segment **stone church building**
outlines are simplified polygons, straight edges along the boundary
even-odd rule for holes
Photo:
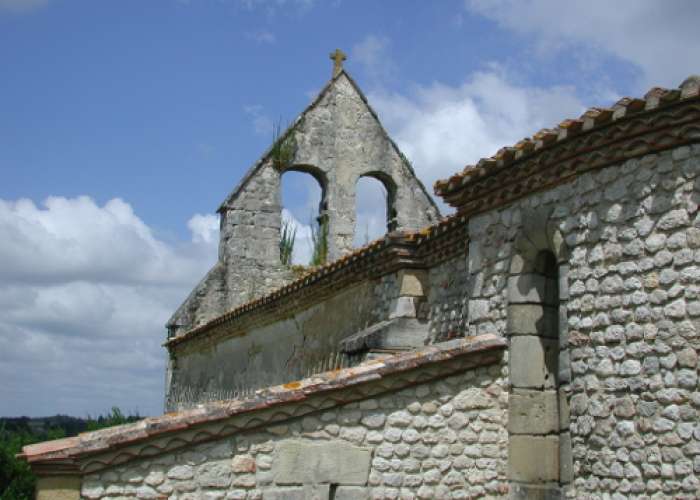
[[[700,390],[697,383],[700,328],[700,77],[690,77],[676,89],[652,88],[643,98],[623,98],[609,108],[595,108],[500,151],[435,184],[433,192],[456,210],[444,218],[342,64],[342,54],[336,50],[333,77],[307,109],[284,131],[221,204],[219,260],[167,323],[166,414],[135,423],[25,447],[21,455],[38,476],[38,499],[284,499],[611,498],[698,498],[700,490]],[[322,191],[318,220],[327,241],[327,264],[294,273],[280,258],[281,207],[280,178],[287,170],[313,174]],[[369,176],[382,183],[387,193],[387,235],[358,249],[352,248],[357,180]]]

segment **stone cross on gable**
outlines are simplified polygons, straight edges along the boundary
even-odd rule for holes
[[[343,61],[347,59],[346,55],[340,49],[336,49],[333,53],[330,54],[330,58],[334,61],[333,73],[332,76],[335,77],[341,72],[342,68]]]

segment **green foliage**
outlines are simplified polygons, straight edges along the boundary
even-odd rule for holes
[[[294,128],[290,126],[287,133],[282,137],[282,132],[281,119],[278,123],[273,125],[273,144],[270,153],[273,163],[276,168],[281,170],[291,165],[297,148],[297,144],[294,135]]]
[[[279,245],[281,263],[286,266],[290,266],[292,262],[293,251],[296,238],[297,227],[289,220],[285,220],[282,222],[281,235]]]
[[[104,428],[120,425],[137,421],[142,418],[137,413],[126,417],[119,408],[115,406],[105,415],[101,415],[94,419],[88,416],[86,430],[88,431],[92,431]]]
[[[316,221],[312,220],[310,224],[312,231],[312,242],[313,246],[312,255],[310,266],[319,266],[326,263],[328,255],[328,223],[326,217],[319,217]]]
[[[34,496],[36,478],[26,462],[15,457],[27,445],[43,441],[58,439],[75,435],[86,430],[93,430],[136,421],[141,418],[138,414],[125,416],[118,407],[113,407],[111,412],[93,419],[89,417],[85,420],[63,416],[31,419],[26,417],[7,419],[0,418],[0,500],[32,500]]]

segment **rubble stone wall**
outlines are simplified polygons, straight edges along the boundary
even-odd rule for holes
[[[511,338],[509,380],[515,385],[514,363],[538,367],[547,365],[547,349],[552,343],[543,342],[515,349],[510,298],[519,297],[524,304],[533,284],[523,287],[518,241],[528,241],[534,249],[557,247],[569,256],[560,268],[566,278],[558,289],[563,306],[558,317],[558,349],[569,353],[554,360],[558,373],[569,372],[570,380],[562,383],[570,414],[565,431],[570,432],[573,482],[572,495],[578,498],[627,495],[692,498],[700,489],[700,392],[698,388],[698,361],[700,318],[700,178],[700,146],[693,144],[582,175],[566,185],[532,195],[502,209],[487,212],[470,219],[468,334],[495,333]],[[532,414],[547,413],[547,408],[534,409]]]
[[[83,477],[82,497],[95,500],[119,497],[190,499],[283,499],[288,500],[394,498],[493,498],[506,496],[507,453],[505,364],[474,369],[437,380],[321,411],[234,436],[144,460],[138,460]]]

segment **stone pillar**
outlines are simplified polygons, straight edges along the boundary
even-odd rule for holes
[[[561,487],[571,482],[571,451],[568,415],[568,402],[563,386],[570,381],[566,335],[560,331],[566,328],[566,304],[561,302],[561,296],[567,297],[566,276],[562,278],[561,273],[566,271],[551,251],[540,251],[532,262],[519,262],[520,272],[508,278],[508,315],[507,332],[510,337],[510,360],[511,396],[509,402],[509,476],[513,498],[545,498],[558,497],[561,493]]]

